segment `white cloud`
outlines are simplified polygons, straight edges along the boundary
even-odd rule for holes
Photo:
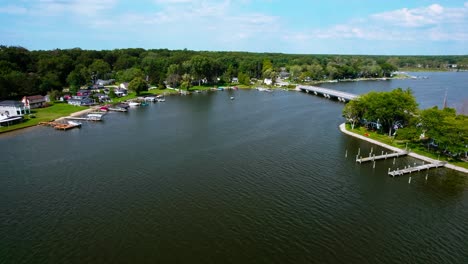
[[[463,7],[455,8],[450,8],[435,4],[425,7],[411,9],[405,8],[371,15],[367,17],[350,21],[347,23],[325,28],[311,29],[305,32],[298,32],[288,35],[286,39],[311,39],[315,38],[332,40],[347,39],[351,39],[391,41],[468,41],[468,34],[466,29],[468,28],[468,2],[466,2]]]

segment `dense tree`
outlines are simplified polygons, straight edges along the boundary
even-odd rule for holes
[[[110,65],[105,61],[101,59],[96,59],[98,60],[94,60],[92,64],[88,67],[88,70],[90,74],[90,76],[92,76],[94,81],[96,81],[98,79],[107,79],[108,76],[111,71]]]
[[[139,77],[135,77],[129,84],[128,89],[134,91],[139,96],[142,91],[146,91],[148,90],[148,86],[146,82],[143,78]]]
[[[142,78],[142,80],[145,76],[143,72],[140,68],[132,67],[134,68],[131,68],[117,72],[117,81],[122,82],[129,82],[136,78]]]
[[[225,82],[229,82],[241,73],[253,78],[275,78],[282,67],[286,67],[291,73],[291,78],[298,82],[306,80],[338,79],[363,77],[367,78],[388,77],[399,67],[450,69],[456,64],[456,69],[468,69],[468,56],[366,56],[306,55],[271,53],[227,52],[217,52],[157,49],[146,50],[142,49],[90,50],[83,50],[79,48],[64,50],[50,50],[30,51],[21,47],[0,46],[0,97],[5,98],[15,98],[27,94],[47,93],[51,89],[69,88],[76,89],[81,86],[91,84],[93,77],[102,79],[113,78],[127,82],[132,80],[136,77],[140,77],[153,84],[158,84],[165,80],[173,86],[179,85],[181,76],[188,74],[200,84],[205,77],[209,83],[214,84],[220,79]]]
[[[389,92],[370,92],[355,99],[356,102],[351,102],[344,108],[343,113],[346,118],[355,122],[357,120],[364,119],[370,122],[374,122],[385,131],[388,131],[389,135],[391,135],[396,126],[406,125],[412,116],[416,113],[418,104],[410,89],[404,90],[399,88]]]

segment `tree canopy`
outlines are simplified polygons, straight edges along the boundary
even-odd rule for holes
[[[189,74],[191,82],[218,84],[217,82],[231,82],[233,77],[241,77],[242,83],[249,83],[250,78],[275,78],[284,70],[291,73],[290,78],[298,82],[311,80],[388,77],[399,67],[412,67],[446,69],[456,64],[458,69],[468,69],[468,56],[375,56],[353,55],[316,55],[269,53],[231,52],[220,52],[156,49],[147,50],[135,48],[95,51],[76,48],[72,49],[40,50],[30,51],[22,47],[0,46],[0,99],[17,98],[25,95],[44,94],[49,91],[67,87],[73,90],[85,85],[90,85],[98,79],[114,79],[118,82],[128,82],[138,77],[147,80],[150,84],[157,85],[163,82],[175,87],[181,85],[184,74]]]
[[[389,92],[371,92],[360,96],[356,99],[349,102],[343,109],[343,115],[352,126],[359,125],[363,125],[384,133],[395,136],[395,139],[406,140],[417,144],[421,144],[430,149],[455,158],[459,158],[466,157],[468,141],[468,116],[461,114],[457,114],[454,108],[445,108],[440,110],[436,107],[420,110],[410,89],[404,90],[399,88]]]

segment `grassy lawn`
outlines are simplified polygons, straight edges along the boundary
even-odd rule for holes
[[[0,127],[0,133],[14,130],[22,128],[34,126],[41,122],[54,120],[60,117],[68,116],[72,113],[80,111],[88,108],[89,107],[74,106],[64,103],[56,103],[48,107],[44,108],[33,109],[31,112],[36,118],[30,118],[26,115],[24,122],[10,126],[6,127]]]
[[[421,145],[407,141],[399,140],[394,140],[394,138],[387,135],[381,134],[376,133],[378,132],[368,130],[363,127],[359,127],[352,130],[350,125],[347,123],[346,128],[347,130],[355,133],[361,135],[366,136],[370,138],[386,144],[395,147],[403,149],[407,148],[405,147],[408,142],[408,149],[412,152],[434,159],[438,159],[442,161],[446,161],[451,164],[468,169],[468,162],[460,161],[456,161],[450,160],[446,157],[441,155],[439,156],[437,153],[429,151]]]

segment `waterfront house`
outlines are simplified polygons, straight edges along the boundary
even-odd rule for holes
[[[22,102],[26,105],[24,106],[29,106],[31,109],[44,107],[46,103],[46,99],[44,96],[40,95],[36,95],[32,96],[24,96]]]
[[[89,97],[73,96],[74,97],[68,100],[68,104],[76,106],[90,106],[95,104],[95,100]]]
[[[115,95],[119,97],[125,96],[129,93],[128,92],[126,89],[122,89],[118,88],[120,89],[115,89],[114,91]]]
[[[91,93],[91,91],[86,89],[81,89],[77,92],[77,96],[80,96],[85,97],[90,95]]]
[[[239,83],[238,77],[233,77],[231,82],[234,83]]]
[[[4,126],[11,125],[15,123],[20,122],[23,120],[23,116],[26,114],[30,114],[30,108],[23,103],[18,101],[6,100],[8,101],[1,101],[0,104],[0,126]]]
[[[109,96],[107,94],[103,93],[96,93],[94,96],[98,98],[99,102],[107,102],[111,101]]]

